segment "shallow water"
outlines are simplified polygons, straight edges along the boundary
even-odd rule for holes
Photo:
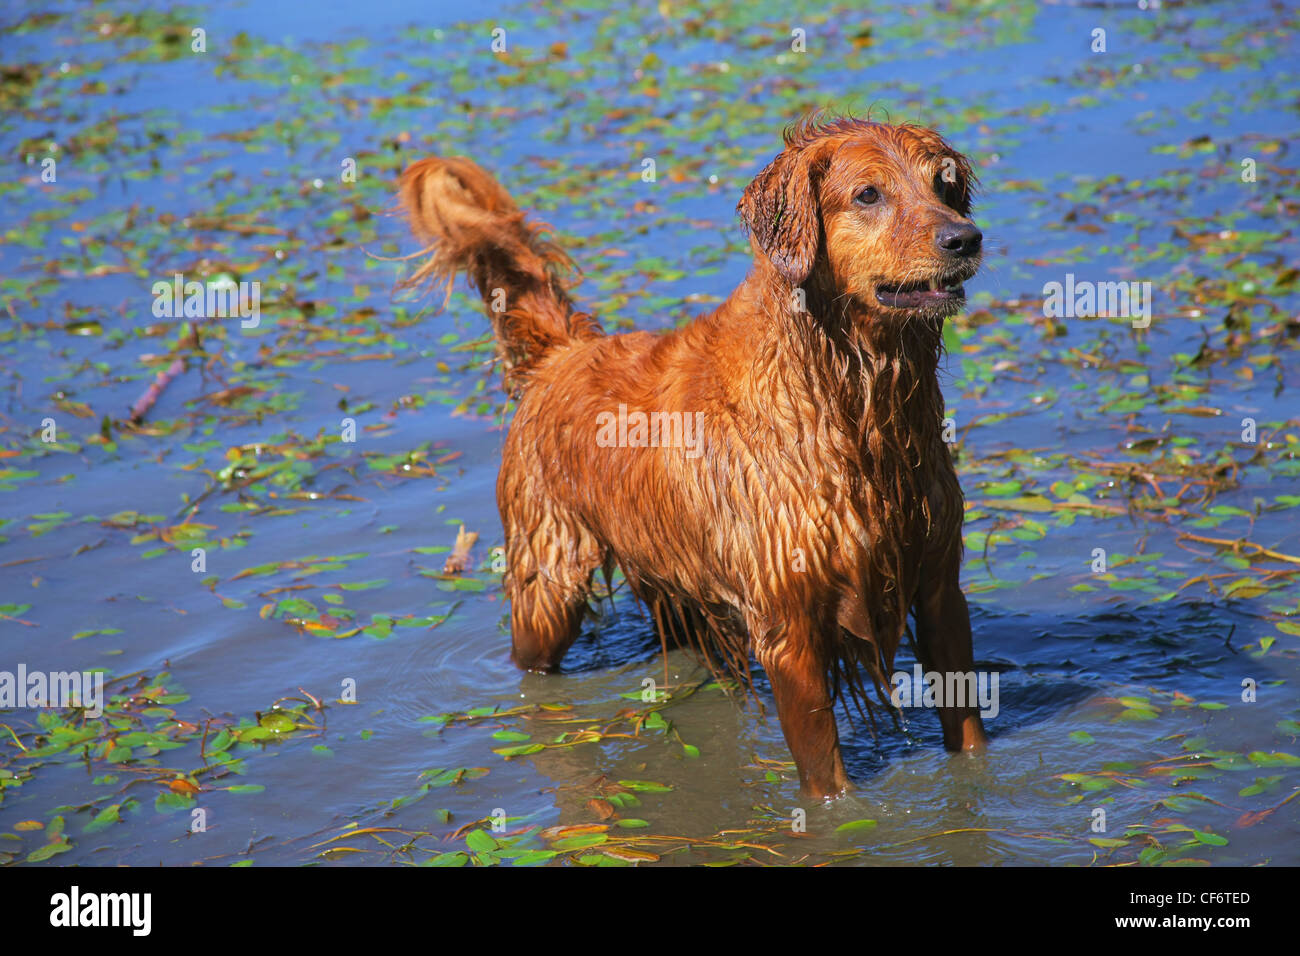
[[[103,722],[66,711],[0,709],[0,862],[131,864],[467,863],[626,862],[913,864],[1297,863],[1297,657],[1300,555],[1297,472],[1296,9],[1189,3],[1157,9],[956,3],[912,10],[748,6],[729,14],[678,2],[632,13],[615,4],[480,7],[471,22],[453,4],[300,4],[137,9],[117,2],[4,13],[1,146],[23,165],[1,183],[0,319],[0,671],[105,668],[120,696]],[[457,291],[444,314],[391,293],[412,245],[386,210],[397,170],[428,151],[470,155],[497,173],[523,205],[550,221],[586,272],[577,295],[612,327],[668,328],[726,296],[750,261],[732,210],[742,187],[778,149],[781,126],[825,104],[933,124],[974,160],[984,186],[976,211],[991,253],[950,336],[944,391],[960,436],[959,467],[968,502],[964,583],[971,602],[978,666],[1001,680],[990,752],[978,758],[945,754],[932,713],[911,711],[905,727],[841,727],[856,794],[827,807],[802,800],[762,676],[757,700],[738,705],[677,651],[668,657],[669,702],[642,701],[643,679],[664,680],[658,643],[630,601],[607,601],[557,676],[520,675],[509,662],[505,609],[490,553],[503,538],[493,495],[506,414],[477,305]],[[217,319],[202,328],[205,356],[169,386],[138,431],[120,423],[186,334],[186,322],[153,315],[152,284],[176,274],[262,282],[261,326]],[[1120,318],[1045,318],[1042,290],[1067,278],[1151,282],[1151,328]],[[472,573],[455,580],[439,573],[460,524],[480,534]],[[494,26],[506,29],[508,56],[489,50]],[[806,31],[807,53],[789,51],[793,27]],[[206,53],[191,51],[193,27],[206,29]],[[344,417],[356,420],[356,442],[339,440]],[[356,183],[340,181],[345,158],[357,161]]]

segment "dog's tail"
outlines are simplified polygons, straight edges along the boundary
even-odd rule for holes
[[[522,373],[550,349],[569,341],[604,334],[594,318],[574,308],[561,277],[573,268],[570,258],[559,248],[543,238],[549,227],[527,221],[504,188],[489,174],[468,159],[428,157],[411,164],[400,177],[399,200],[414,234],[426,247],[416,255],[425,257],[413,275],[401,284],[402,288],[444,284],[449,298],[456,273],[463,271],[482,297],[496,336],[498,354],[503,366],[507,389],[514,393],[522,383]]]

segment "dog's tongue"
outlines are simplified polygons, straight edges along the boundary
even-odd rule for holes
[[[958,286],[950,289],[932,289],[918,288],[903,290],[878,289],[876,295],[881,303],[894,308],[918,308],[931,304],[950,301],[964,296],[964,289]]]

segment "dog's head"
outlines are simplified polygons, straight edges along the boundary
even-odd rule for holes
[[[840,296],[850,296],[876,315],[943,317],[957,312],[965,302],[962,284],[976,273],[980,264],[982,234],[969,217],[974,179],[968,160],[937,133],[922,127],[844,119],[821,123],[808,121],[785,131],[786,148],[747,186],[737,210],[749,231],[756,256],[766,256],[778,273],[795,287],[813,280]]]

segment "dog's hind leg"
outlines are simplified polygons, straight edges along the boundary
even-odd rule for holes
[[[507,545],[506,593],[511,603],[512,659],[522,670],[553,671],[577,637],[588,605],[593,572],[603,564],[603,549],[584,526],[532,501],[529,510],[532,524],[518,520],[525,516],[505,514]]]
[[[756,656],[771,680],[781,726],[799,773],[802,792],[820,798],[835,797],[847,791],[850,785],[843,763],[833,705],[834,699],[827,681],[827,663],[822,652],[823,643],[813,629],[818,626],[805,617],[786,621],[784,633],[771,634],[751,624],[750,631],[755,639]]]

